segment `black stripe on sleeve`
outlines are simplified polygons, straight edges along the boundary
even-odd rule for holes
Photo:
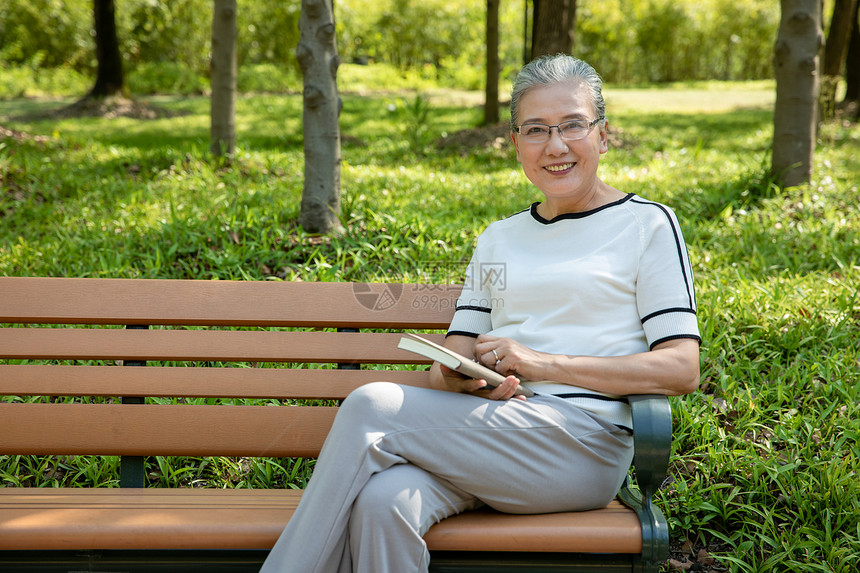
[[[681,312],[688,313],[696,315],[697,314],[696,310],[689,308],[684,308],[681,307],[677,308],[671,308],[658,311],[652,313],[642,318],[641,321],[643,324],[651,319],[665,314],[669,314],[677,312]]]
[[[685,339],[689,339],[696,340],[701,346],[702,342],[701,337],[696,335],[690,334],[678,334],[676,335],[668,336],[657,340],[650,344],[649,350],[653,350],[655,346],[667,341]]]
[[[465,331],[452,330],[447,332],[445,336],[446,337],[454,335],[466,336],[476,338],[480,335],[476,333]]]
[[[455,310],[458,311],[464,310],[468,310],[487,313],[491,313],[492,309],[484,307],[471,305],[463,305],[461,306],[457,306]]]

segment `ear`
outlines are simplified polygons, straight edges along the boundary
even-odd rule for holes
[[[520,156],[517,139],[517,135],[513,130],[511,131],[510,132],[510,137],[515,149],[517,161],[522,162]]]
[[[608,131],[609,121],[608,119],[604,119],[601,126],[599,130],[599,135],[600,139],[599,144],[599,154],[605,154],[608,150]]]

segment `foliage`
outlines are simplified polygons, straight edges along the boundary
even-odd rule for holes
[[[167,63],[186,68],[186,74],[208,76],[211,35],[212,10],[210,0],[184,0],[169,2],[154,0],[127,0],[119,4],[117,13],[126,56],[133,70],[139,65]],[[266,64],[293,62],[295,48],[298,42],[298,20],[300,0],[290,0],[275,2],[242,2],[237,13],[238,40],[237,53],[239,65]]]
[[[766,0],[745,0],[733,2],[730,10],[726,10],[724,1],[716,0],[681,3],[670,0],[648,0],[631,3],[623,0],[579,0],[575,54],[592,63],[608,81],[616,83],[632,83],[714,79],[727,80],[746,80],[772,77],[772,52],[779,21],[779,4]]]
[[[9,63],[28,66],[34,68],[51,68],[69,64],[76,68],[85,65],[94,58],[94,45],[88,31],[93,27],[92,2],[81,0],[70,1],[56,0],[4,0],[0,5],[0,64]]]
[[[128,75],[127,84],[129,89],[132,93],[141,95],[162,94],[201,94],[208,90],[209,86],[208,80],[202,76],[194,73],[188,66],[168,61],[155,63],[142,63],[135,67],[134,71]]]
[[[387,62],[400,69],[425,70],[435,81],[441,74],[450,77],[455,81],[461,71],[483,67],[485,34],[484,33],[485,3],[475,1],[454,3],[443,0],[430,0],[419,2],[408,0],[391,0],[380,2],[373,0],[357,0],[337,3],[339,14],[339,48],[347,60]],[[479,89],[483,81],[482,76],[476,85],[473,79],[461,87],[468,89]]]
[[[171,2],[162,2],[151,0],[129,0],[125,3],[117,2],[116,13],[119,37],[125,62],[130,70],[142,64],[179,64],[191,71],[201,73],[208,69],[209,46],[211,35],[212,9],[210,0],[183,0]]]
[[[402,135],[409,143],[410,151],[418,155],[423,155],[427,147],[431,133],[430,112],[430,101],[419,93],[411,101],[405,98],[396,103],[390,104],[388,109],[395,117],[397,125]]]
[[[828,123],[822,127],[814,184],[774,194],[764,173],[772,127],[772,83],[754,85],[698,84],[663,88],[606,90],[614,144],[600,166],[605,179],[616,187],[673,205],[681,220],[696,273],[702,334],[702,386],[694,395],[672,399],[676,428],[670,475],[657,500],[669,518],[672,540],[706,547],[720,564],[736,572],[823,571],[846,573],[857,570],[860,541],[860,393],[860,217],[856,205],[860,167],[860,127]],[[515,212],[537,199],[506,144],[457,149],[431,144],[444,133],[465,139],[457,130],[481,122],[479,109],[431,104],[416,96],[345,96],[342,115],[344,235],[323,239],[306,236],[295,224],[302,187],[301,96],[256,95],[238,100],[238,150],[232,165],[208,159],[208,100],[201,97],[160,97],[157,102],[177,115],[161,119],[22,119],[23,114],[57,108],[61,102],[22,100],[0,102],[0,123],[47,139],[0,140],[0,274],[261,280],[458,281],[476,235],[491,221]],[[151,485],[230,487],[286,487],[303,485],[313,466],[306,460],[155,458],[147,466]],[[0,456],[0,480],[11,486],[116,485],[116,458]],[[426,142],[417,150],[397,125],[426,125]],[[739,94],[739,106],[724,105],[729,96]],[[401,105],[403,116],[388,111]]]
[[[269,92],[286,93],[291,92],[301,92],[303,87],[301,73],[294,68],[279,66],[272,64],[258,64],[254,65],[245,65],[238,69],[237,89],[242,93]]]
[[[0,68],[0,100],[24,97],[70,96],[83,94],[92,87],[93,78],[79,72],[69,66],[64,65],[56,68],[34,68],[29,66],[23,67]]]
[[[238,56],[241,67],[248,64],[272,64],[282,67],[297,69],[294,59],[295,50],[299,39],[298,22],[301,0],[281,0],[277,2],[241,2],[237,16],[239,32],[238,47]]]
[[[118,32],[125,66],[132,73],[140,66],[167,64],[184,69],[173,75],[208,76],[209,48],[211,37],[211,2],[207,0],[181,0],[170,2],[159,0],[118,0],[116,12]],[[92,0],[9,0],[0,6],[0,63],[42,68],[70,67],[78,71],[93,72],[95,65],[94,42],[90,33],[92,26]],[[239,32],[239,64],[279,63],[291,62],[298,39],[297,23],[300,0],[290,0],[279,2],[248,2],[241,5],[237,15]]]
[[[769,78],[772,74],[772,50],[779,18],[778,3],[768,0],[738,0],[728,11],[720,0],[680,3],[669,0],[579,0],[574,54],[591,62],[609,82],[621,84],[707,79],[736,80]],[[484,83],[486,3],[482,0],[338,0],[335,4],[339,52],[344,62],[384,64],[406,74],[449,87],[480,90]],[[129,83],[135,93],[198,93],[207,82],[211,28],[211,3],[207,0],[117,0],[117,25]],[[9,0],[0,7],[0,67],[11,66],[31,71],[66,68],[92,77],[95,63],[90,0]],[[290,76],[298,73],[294,53],[299,34],[297,24],[301,0],[277,2],[242,1],[237,15],[239,32],[238,53],[240,70],[248,66],[268,66]],[[500,14],[500,60],[504,82],[522,65],[524,36],[523,3],[502,2]],[[5,90],[13,95],[38,93],[39,89],[17,85]],[[262,86],[257,77],[251,90],[272,91],[280,82]]]

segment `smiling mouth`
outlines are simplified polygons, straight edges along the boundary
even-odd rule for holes
[[[565,164],[549,165],[543,168],[549,171],[555,173],[563,172],[573,168],[576,163],[563,163]]]

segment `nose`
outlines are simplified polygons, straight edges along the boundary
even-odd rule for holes
[[[546,146],[546,152],[551,155],[555,155],[567,153],[569,149],[566,142],[561,136],[561,129],[557,126],[550,127],[550,138]]]

